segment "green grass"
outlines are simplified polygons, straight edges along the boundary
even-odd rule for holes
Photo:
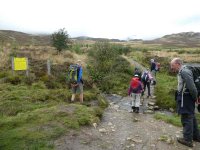
[[[176,114],[169,115],[161,113],[156,113],[154,116],[154,118],[158,120],[162,120],[167,123],[171,124],[175,126],[182,127],[180,116],[179,116]],[[198,122],[198,126],[200,129],[200,114],[198,114],[200,113],[196,114],[197,122]]]
[[[169,123],[176,126],[181,127],[182,125],[181,126],[180,116],[176,115],[170,115],[172,116],[168,115],[159,113],[156,113],[154,116],[154,118],[158,120],[162,120],[166,122],[167,123]]]
[[[164,72],[158,72],[157,75],[157,86],[156,84],[154,93],[156,96],[156,104],[163,108],[174,108],[176,107],[175,98],[175,92],[177,85],[177,83],[176,76],[171,76],[168,74]]]
[[[78,130],[81,126],[85,125],[89,125],[95,122],[99,122],[103,112],[106,102],[103,97],[99,98],[95,90],[85,91],[84,95],[84,99],[86,103],[92,100],[99,100],[99,106],[92,107],[88,107],[84,105],[80,105],[78,102],[73,104],[67,103],[70,99],[71,95],[71,91],[68,89],[47,89],[43,82],[38,82],[40,83],[35,83],[31,86],[20,84],[16,85],[8,84],[9,83],[0,84],[0,149],[43,149],[54,149],[53,141],[70,130]]]

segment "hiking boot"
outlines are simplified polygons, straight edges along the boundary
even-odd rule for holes
[[[200,138],[196,138],[198,139],[194,138],[193,141],[198,142],[200,142]]]
[[[139,113],[139,107],[135,107],[135,113]]]
[[[193,145],[192,141],[187,141],[183,138],[178,138],[177,141],[182,144],[189,147],[193,147]]]
[[[135,106],[130,107],[132,108],[133,112],[135,112],[136,108]]]
[[[156,85],[156,81],[153,81],[152,85]]]

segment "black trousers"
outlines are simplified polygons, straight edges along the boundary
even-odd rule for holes
[[[183,128],[183,138],[187,141],[193,141],[191,140],[196,139],[200,138],[198,127],[197,121],[195,115],[193,114],[181,114],[181,121]]]
[[[148,96],[151,96],[150,91],[150,82],[143,82],[144,88],[144,92],[146,90],[146,86],[147,86],[148,94]]]

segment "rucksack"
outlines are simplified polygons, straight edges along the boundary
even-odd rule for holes
[[[155,69],[156,71],[160,71],[160,64],[161,63],[157,62],[155,64]]]
[[[187,66],[188,69],[192,71],[195,85],[199,94],[198,94],[200,97],[200,66]]]
[[[145,72],[143,73],[141,78],[143,82],[148,82],[149,80],[149,76],[148,72]]]
[[[139,90],[140,82],[137,77],[133,77],[131,81],[130,88],[131,88],[131,92],[134,93],[135,93]]]
[[[70,83],[73,84],[77,84],[78,78],[78,74],[80,73],[78,73],[80,68],[79,67],[78,65],[73,64],[71,65],[70,65],[68,73],[68,78]]]

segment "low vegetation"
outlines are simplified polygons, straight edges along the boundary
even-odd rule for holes
[[[176,88],[176,76],[169,72],[169,62],[172,57],[181,57],[187,62],[199,62],[200,58],[198,48],[181,48],[166,46],[159,44],[147,44],[127,42],[116,43],[102,42],[72,42],[69,48],[63,47],[59,48],[59,55],[55,49],[49,46],[34,46],[34,39],[31,45],[22,46],[15,43],[7,45],[1,45],[0,52],[0,66],[1,70],[0,75],[0,149],[54,149],[53,141],[70,130],[79,130],[81,126],[88,125],[99,122],[102,116],[104,109],[109,105],[102,93],[112,93],[126,96],[129,82],[133,72],[133,66],[121,55],[125,55],[134,60],[149,68],[149,62],[152,57],[161,63],[161,71],[157,73],[157,84],[155,87],[156,102],[160,107],[168,109],[171,108],[175,109],[174,93]],[[69,103],[71,95],[70,87],[66,82],[67,68],[71,63],[75,63],[77,59],[83,60],[84,80],[84,103],[82,106],[78,101],[78,95],[75,103]],[[24,72],[11,73],[11,56],[26,57],[30,58],[30,68],[29,77],[26,77]],[[169,116],[162,114],[156,114],[154,118],[160,119],[177,126],[181,126],[179,116]],[[52,68],[51,75],[47,75],[46,62],[49,58]]]
[[[130,65],[131,64],[120,55],[128,52],[130,50],[127,48],[125,48],[121,46],[119,47],[115,45],[110,44],[106,42],[102,42],[104,43],[96,43],[93,48],[90,52],[90,61],[87,67],[88,70],[90,75],[101,91],[107,93],[113,93],[122,95],[126,95],[129,82],[132,75],[132,71]]]
[[[68,130],[75,129],[79,129],[83,125],[90,125],[95,122],[97,124],[100,120],[101,115],[102,117],[103,109],[108,105],[104,98],[96,93],[95,90],[91,91],[86,91],[84,94],[85,105],[81,105],[78,103],[71,104],[69,103],[71,95],[70,90],[65,88],[53,89],[48,89],[42,81],[32,84],[31,86],[23,84],[19,84],[15,85],[8,83],[0,84],[0,141],[0,149],[53,149],[53,140],[61,135],[66,134]],[[90,101],[96,101],[96,105],[90,106]]]
[[[180,116],[179,116],[176,114],[168,114],[168,115],[164,113],[156,113],[154,116],[155,119],[165,121],[167,123],[171,124],[175,126],[182,127],[181,120]],[[200,114],[197,114],[196,116],[197,118],[198,123],[200,120]],[[200,124],[198,126],[200,129]]]

